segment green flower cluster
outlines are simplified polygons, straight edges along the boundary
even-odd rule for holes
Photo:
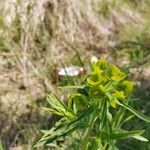
[[[125,80],[126,76],[126,74],[124,73],[118,68],[114,65],[112,64],[107,64],[106,60],[105,59],[101,59],[97,62],[93,62],[92,65],[93,70],[90,75],[87,79],[87,83],[89,84],[91,88],[90,89],[89,94],[92,99],[98,99],[107,98],[109,102],[112,107],[116,108],[116,105],[119,100],[123,100],[129,95],[133,88],[134,83],[127,80]]]

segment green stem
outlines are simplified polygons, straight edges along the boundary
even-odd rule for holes
[[[82,144],[82,150],[87,150],[88,146],[89,138],[90,137],[90,133],[94,124],[94,121],[97,114],[97,108],[95,108],[95,109],[91,115],[90,118],[88,126],[83,137]]]
[[[106,148],[108,144],[105,142],[104,146],[104,150],[106,150]]]

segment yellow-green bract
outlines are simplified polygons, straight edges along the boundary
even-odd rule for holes
[[[119,69],[119,68],[112,64],[108,64],[106,60],[105,59],[101,59],[97,62],[93,62],[92,64],[92,68],[93,70],[90,75],[87,79],[87,83],[91,86],[90,92],[90,96],[94,99],[101,99],[101,98],[106,96],[108,99],[112,107],[116,107],[117,101],[122,100],[123,100],[129,95],[133,88],[134,83],[127,80],[125,80],[126,76],[126,74]]]

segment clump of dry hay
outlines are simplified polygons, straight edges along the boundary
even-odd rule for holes
[[[0,1],[0,10],[4,23],[4,28],[0,30],[3,35],[6,39],[7,45],[10,52],[8,53],[2,52],[1,57],[1,62],[7,62],[2,65],[3,69],[1,72],[1,80],[6,81],[3,86],[14,85],[10,90],[2,90],[1,93],[2,102],[9,108],[15,102],[11,102],[14,94],[14,101],[21,100],[28,101],[25,99],[30,99],[30,95],[36,95],[36,91],[42,95],[45,87],[49,90],[54,90],[49,79],[50,74],[48,73],[52,70],[53,64],[57,64],[61,61],[65,62],[69,62],[74,55],[74,52],[72,46],[79,49],[85,49],[79,53],[89,53],[91,49],[99,52],[106,51],[108,40],[114,40],[116,34],[118,30],[118,26],[121,24],[128,23],[133,21],[133,16],[137,16],[136,22],[141,18],[124,6],[121,10],[118,6],[112,10],[110,12],[106,20],[102,19],[95,7],[101,5],[102,0],[35,0],[37,1],[29,0],[5,0],[4,2]],[[15,78],[14,82],[10,82],[11,78],[11,70],[13,74],[19,74],[19,78]],[[21,84],[25,84],[25,91],[21,92],[18,88]],[[32,94],[26,89],[33,89]],[[107,2],[109,3],[113,2],[111,0]],[[11,66],[9,61],[11,57]],[[7,74],[7,76],[4,80],[5,74]],[[34,89],[39,86],[38,90]],[[118,10],[121,12],[119,16]],[[28,102],[25,102],[25,107],[26,105]],[[7,99],[7,102],[4,100]]]
[[[5,52],[1,54],[7,57],[1,57],[2,61],[7,63],[7,59],[12,59],[14,63],[10,69],[14,74],[19,74],[20,78],[16,79],[14,83],[9,81],[10,76],[6,78],[1,77],[5,80],[5,85],[13,84],[14,89],[5,90],[8,92],[1,91],[3,104],[9,108],[12,104],[15,99],[18,101],[18,99],[24,101],[26,106],[25,98],[29,99],[29,96],[26,96],[31,92],[26,93],[22,92],[17,89],[17,85],[22,84],[29,87],[33,87],[33,92],[35,86],[41,84],[41,79],[45,83],[49,90],[53,90],[51,85],[47,78],[46,70],[52,66],[52,63],[57,64],[61,60],[65,62],[70,61],[70,58],[74,56],[74,52],[70,46],[66,42],[72,45],[76,48],[84,48],[88,50],[97,49],[101,49],[101,44],[100,40],[105,40],[106,35],[108,34],[108,30],[103,27],[95,13],[92,9],[92,1],[86,1],[62,0],[64,1],[56,0],[40,0],[34,1],[30,0],[26,1],[26,0],[21,1],[13,0],[7,0],[0,5],[1,6],[0,10],[4,19],[4,28],[3,33],[7,39],[8,44],[8,48],[10,52],[8,56]],[[7,65],[5,65],[4,73],[7,73]],[[46,46],[46,53],[43,49],[43,45]],[[34,85],[31,82],[37,79]],[[42,46],[38,47],[36,40],[38,40],[38,44]],[[43,88],[41,88],[41,93],[44,93]],[[11,95],[15,97],[11,99]]]
[[[128,6],[127,8],[125,4],[121,9],[118,7],[121,3],[111,0],[107,1],[108,5],[108,9],[110,9],[110,14],[106,20],[106,21],[102,20],[99,13],[96,8],[104,4],[102,0],[75,0],[62,0],[64,1],[56,0],[35,0],[37,1],[27,0],[20,1],[14,0],[6,0],[2,5],[1,11],[2,9],[5,25],[10,29],[9,32],[15,30],[14,22],[18,21],[17,31],[19,27],[19,36],[20,40],[19,43],[22,49],[30,49],[35,47],[35,35],[37,35],[40,40],[45,40],[47,47],[52,55],[56,61],[63,57],[65,60],[65,52],[66,46],[63,42],[68,41],[66,42],[77,47],[81,47],[87,50],[99,50],[107,48],[107,42],[114,29],[115,31],[119,24],[127,24],[133,22],[139,23],[140,17],[137,12],[133,12]],[[48,34],[50,38],[45,38],[41,39],[41,36],[44,36]],[[112,2],[114,6],[109,8],[109,4],[111,4]],[[12,38],[12,32],[8,36]]]

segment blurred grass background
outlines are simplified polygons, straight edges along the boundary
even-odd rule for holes
[[[59,81],[56,77],[56,70],[65,66],[75,65],[82,66],[78,56],[79,55],[85,67],[88,67],[91,56],[103,57],[128,71],[132,80],[136,82],[136,86],[132,96],[132,104],[137,109],[145,114],[150,115],[150,65],[150,0],[96,0],[65,0],[61,1],[57,0],[4,0],[0,2],[0,150],[21,150],[32,149],[36,141],[40,138],[41,134],[40,130],[49,128],[57,118],[40,111],[40,106],[47,105],[45,101],[45,94],[51,92],[56,93],[60,98],[65,100],[66,95],[58,89],[58,85],[67,85],[72,84],[73,80],[77,85],[84,80],[85,76],[72,78],[61,78]],[[121,150],[150,150],[150,143],[142,143],[129,139],[118,143]],[[150,140],[150,126],[147,124],[135,118],[130,125],[126,126],[127,130],[131,128],[138,129],[142,128],[146,130],[145,135]],[[42,149],[51,149],[44,147]]]

